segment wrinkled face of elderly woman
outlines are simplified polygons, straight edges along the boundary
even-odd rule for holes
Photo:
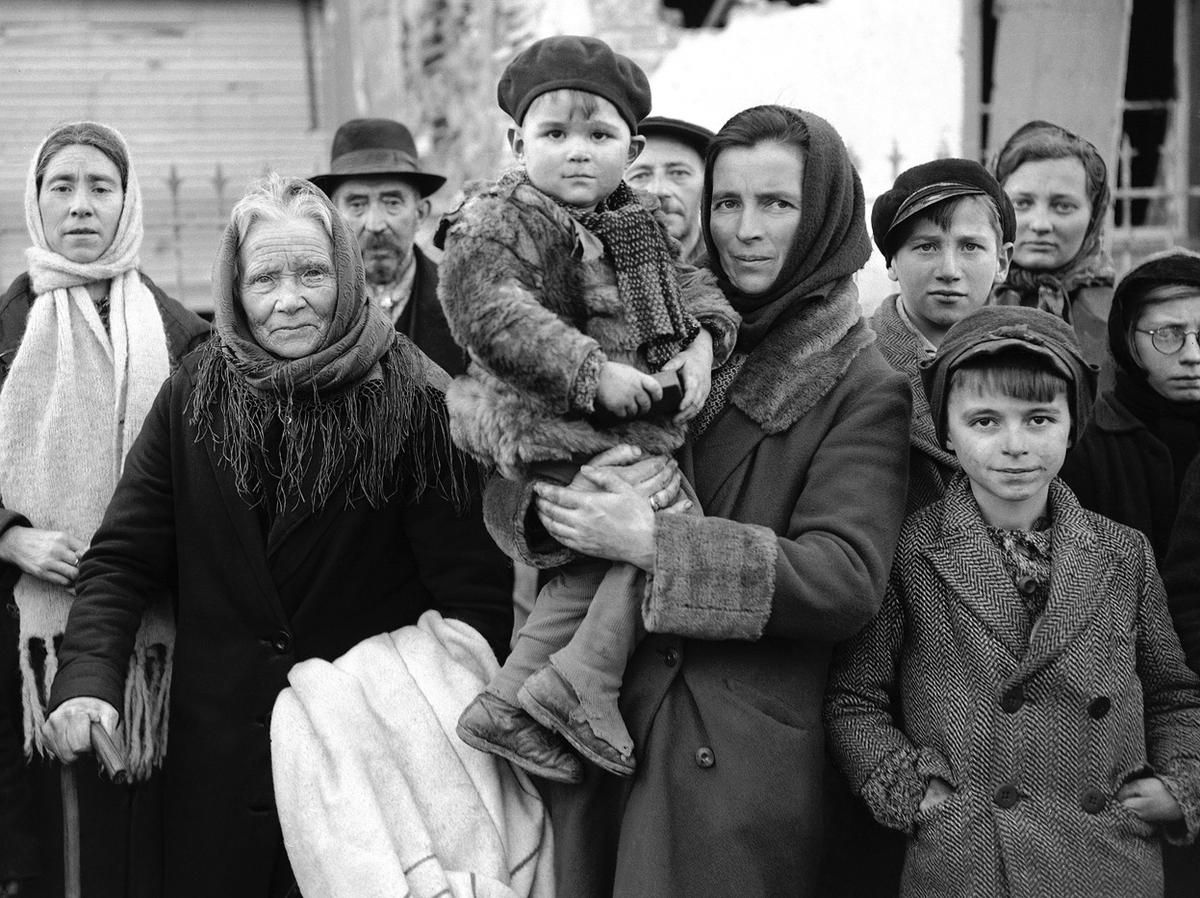
[[[39,210],[48,247],[73,262],[87,264],[100,258],[113,241],[122,212],[124,197],[119,170],[114,162],[99,149],[89,145],[75,144],[60,149],[46,165],[38,195]]]
[[[336,303],[337,285],[332,255],[332,242],[321,225],[310,219],[260,220],[253,224],[243,238],[239,250],[240,272],[240,297],[252,335],[263,348],[279,358],[294,359],[310,355],[321,347],[332,322]]]
[[[800,149],[789,144],[765,142],[748,147],[734,146],[721,151],[714,164],[710,219],[710,230],[723,269],[736,288],[747,295],[763,294],[773,287],[787,258],[801,221],[801,190],[804,160]]]

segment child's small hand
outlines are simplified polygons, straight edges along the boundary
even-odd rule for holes
[[[918,807],[918,813],[923,813],[936,807],[948,798],[953,792],[953,788],[946,782],[938,777],[932,777],[929,782],[924,795]]]
[[[653,377],[623,363],[605,361],[601,368],[595,402],[597,406],[620,418],[633,417],[648,410],[651,404],[662,397],[662,387]]]
[[[712,338],[708,331],[702,329],[690,345],[662,366],[663,371],[678,370],[682,381],[683,397],[678,411],[673,420],[677,424],[681,424],[696,416],[703,406],[710,392],[713,355]]]
[[[1166,824],[1178,821],[1183,818],[1182,809],[1158,777],[1147,777],[1133,780],[1121,787],[1116,796],[1117,800],[1147,823]]]

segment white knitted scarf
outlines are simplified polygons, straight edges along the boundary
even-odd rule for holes
[[[32,165],[26,188],[26,222],[34,245],[26,251],[34,298],[25,332],[0,396],[0,492],[4,505],[25,515],[36,528],[63,531],[90,543],[116,486],[126,456],[170,368],[165,335],[156,300],[137,274],[138,255],[143,236],[141,193],[132,170],[128,175],[122,212],[113,242],[96,261],[80,265],[49,249],[39,211]],[[136,639],[127,677],[120,735],[130,771],[136,777],[145,779],[166,753],[166,715],[174,626],[167,596],[152,596]],[[57,669],[56,641],[64,632],[73,596],[64,588],[24,573],[13,590],[20,617],[20,664],[23,681],[25,749],[45,753],[41,731],[52,682]],[[85,287],[87,283],[109,280],[109,333]],[[34,640],[46,648],[42,670],[29,651]]]

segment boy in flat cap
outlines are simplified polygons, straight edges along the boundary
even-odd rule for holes
[[[990,306],[953,325],[921,372],[939,442],[956,455],[962,469],[940,500],[913,514],[904,525],[879,616],[839,651],[830,675],[825,712],[832,755],[879,822],[909,835],[900,892],[902,896],[1149,896],[1162,894],[1161,840],[1191,842],[1200,827],[1200,682],[1184,660],[1149,543],[1141,533],[1084,509],[1057,475],[1068,447],[1085,426],[1096,380],[1069,323],[1040,310]]]
[[[497,86],[499,105],[514,119],[508,140],[522,167],[477,189],[448,221],[439,294],[453,333],[472,359],[467,375],[456,379],[446,394],[455,442],[512,479],[587,480],[578,463],[620,445],[633,446],[645,456],[670,456],[683,442],[686,422],[699,411],[709,391],[711,369],[729,356],[739,320],[709,275],[681,264],[678,247],[654,213],[655,199],[632,191],[621,178],[645,141],[635,132],[651,106],[649,84],[639,66],[594,38],[565,36],[541,40],[514,58]],[[463,713],[458,730],[465,743],[500,755],[538,775],[570,783],[582,778],[582,767],[554,730],[587,759],[620,776],[633,773],[633,746],[616,704],[625,664],[636,643],[642,574],[634,567],[578,557],[544,587],[501,672]],[[676,408],[659,408],[664,391],[656,372],[676,372],[683,393]],[[574,636],[586,617],[588,637]]]
[[[913,398],[907,514],[939,498],[959,467],[955,458],[937,443],[917,364],[935,352],[949,328],[985,304],[994,286],[1004,280],[1012,255],[1016,220],[1012,204],[994,177],[974,160],[948,158],[921,164],[899,174],[892,188],[876,199],[871,217],[874,240],[885,260],[889,277],[898,284],[899,292],[884,299],[871,321],[881,353],[893,368],[909,377]]]

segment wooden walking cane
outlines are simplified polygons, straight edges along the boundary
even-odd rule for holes
[[[80,839],[80,826],[76,772],[73,765],[62,764],[60,768],[60,778],[63,806],[63,817],[65,898],[81,898]],[[129,777],[120,752],[103,726],[97,721],[92,721],[90,731],[92,749],[101,767],[109,778],[118,785],[124,785]]]

